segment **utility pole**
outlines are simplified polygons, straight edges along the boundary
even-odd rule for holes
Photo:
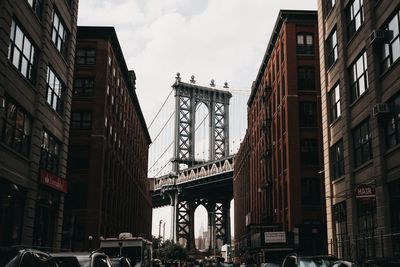
[[[165,227],[166,223],[164,221],[163,223],[163,229],[162,242],[166,241],[165,240]]]
[[[159,233],[158,237],[161,238],[161,227],[163,220],[161,220],[163,219],[159,220]]]

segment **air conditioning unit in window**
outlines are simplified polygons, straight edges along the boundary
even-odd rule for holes
[[[373,116],[377,117],[378,116],[385,114],[389,112],[389,108],[387,104],[385,103],[380,103],[376,104],[373,108]]]
[[[370,37],[370,43],[374,45],[374,44],[378,44],[387,43],[393,38],[393,31],[389,30],[375,30],[371,32]]]

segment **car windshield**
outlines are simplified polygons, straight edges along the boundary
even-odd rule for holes
[[[87,259],[81,259],[79,262],[77,258],[78,257],[70,256],[55,256],[54,258],[60,267],[89,267],[90,265],[90,260],[89,256]]]
[[[299,262],[299,267],[329,267],[334,263],[334,259],[332,258],[301,258]]]

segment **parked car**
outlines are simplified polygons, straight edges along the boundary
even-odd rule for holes
[[[111,267],[113,266],[109,258],[106,254],[98,252],[62,252],[58,253],[52,253],[50,254],[54,259],[60,267]]]
[[[366,260],[364,266],[367,267],[399,267],[400,265],[400,258],[377,258],[373,259],[370,259]]]
[[[328,255],[308,256],[304,256],[294,253],[293,253],[286,256],[283,262],[282,267],[331,267],[334,262],[338,260],[335,256]]]
[[[266,263],[261,263],[260,267],[280,267],[280,264],[271,262],[264,262]]]
[[[8,247],[6,248],[0,248],[0,267],[31,267],[35,266],[46,267],[58,267],[56,263],[52,257],[48,254],[37,250],[24,248],[12,247]]]
[[[110,258],[111,262],[113,267],[131,267],[131,262],[129,258],[125,257],[117,257],[113,258]]]
[[[355,263],[349,261],[339,260],[335,262],[334,263],[331,267],[357,267],[359,266]]]

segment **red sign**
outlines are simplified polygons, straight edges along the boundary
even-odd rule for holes
[[[375,193],[375,187],[365,184],[361,184],[357,186],[355,190],[355,197],[360,200],[371,200],[375,199],[376,194]]]
[[[40,179],[41,183],[42,183],[57,190],[62,192],[67,193],[67,191],[68,185],[66,180],[45,170],[40,170]]]

